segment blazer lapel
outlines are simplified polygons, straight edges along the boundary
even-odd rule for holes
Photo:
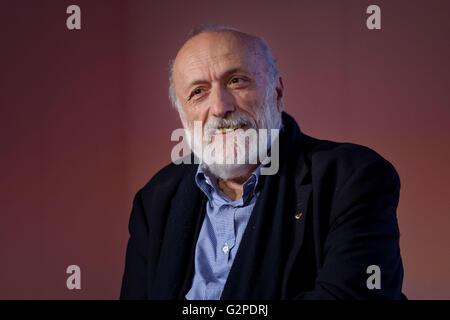
[[[154,278],[154,282],[150,292],[150,299],[161,299],[166,300],[179,299],[183,299],[186,288],[193,272],[195,247],[202,223],[205,211],[206,198],[199,188],[195,185],[195,175],[198,165],[190,165],[191,167],[188,173],[183,179],[171,203],[171,208],[169,212],[160,255]]]

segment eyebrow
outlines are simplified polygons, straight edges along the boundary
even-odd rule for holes
[[[235,68],[230,69],[223,73],[220,77],[221,78],[228,76],[229,76],[236,73],[241,72],[248,74],[249,72],[239,67],[235,67]],[[186,91],[188,94],[192,87],[200,84],[204,84],[208,82],[209,81],[197,79],[199,80],[195,80],[190,83],[187,88]]]

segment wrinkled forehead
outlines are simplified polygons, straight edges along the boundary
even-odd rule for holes
[[[228,31],[226,32],[206,32],[198,35],[187,41],[179,51],[176,57],[173,70],[175,79],[182,82],[187,81],[191,78],[200,76],[206,72],[214,71],[219,72],[223,69],[230,68],[242,68],[251,73],[265,73],[265,67],[262,49],[258,46],[257,41],[246,35]]]

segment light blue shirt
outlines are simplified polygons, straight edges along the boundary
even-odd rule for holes
[[[238,249],[240,243],[257,198],[256,189],[260,173],[261,165],[256,169],[243,185],[243,195],[241,199],[233,201],[221,191],[217,184],[217,180],[206,175],[200,164],[195,177],[196,185],[204,192],[208,199],[206,207],[206,212],[196,245],[195,254],[195,270],[191,288],[186,295],[187,300],[219,300]]]

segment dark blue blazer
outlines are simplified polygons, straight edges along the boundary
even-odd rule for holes
[[[403,269],[399,245],[399,230],[396,215],[400,185],[398,174],[392,165],[373,150],[359,145],[319,140],[303,134],[293,118],[283,112],[283,128],[280,133],[280,169],[274,176],[261,176],[261,191],[246,229],[220,299],[404,299],[402,292]],[[195,247],[205,212],[206,198],[193,181],[198,165],[190,164],[170,164],[157,173],[135,196],[129,224],[130,236],[127,249],[120,299],[183,299],[190,288],[193,276]],[[368,289],[366,280],[372,275],[366,271],[371,264],[380,267],[381,289]]]

